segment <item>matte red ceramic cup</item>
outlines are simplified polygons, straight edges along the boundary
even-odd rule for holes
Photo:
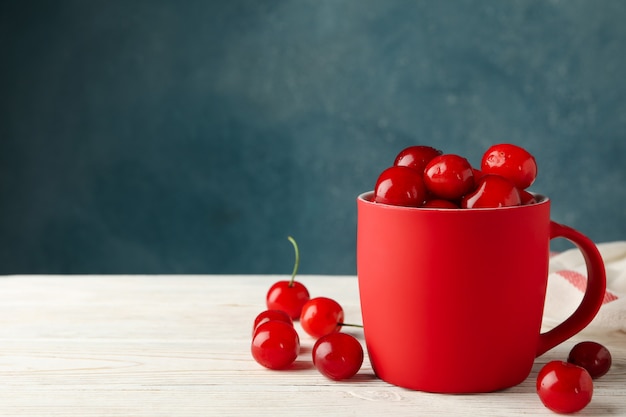
[[[446,393],[488,392],[517,385],[529,376],[535,358],[581,331],[594,317],[601,306],[606,286],[605,270],[601,256],[592,241],[573,229],[550,221],[550,200],[537,194],[538,204],[490,209],[435,209],[402,207],[373,203],[371,192],[358,196],[357,269],[365,338],[368,354],[375,373],[389,383],[415,390]],[[573,242],[582,252],[587,263],[588,283],[585,295],[578,309],[561,324],[542,334],[541,327],[549,264],[549,240],[562,236]]]

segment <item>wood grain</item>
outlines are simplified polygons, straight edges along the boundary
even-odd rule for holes
[[[8,276],[0,278],[0,416],[348,416],[420,416],[479,416],[555,415],[542,406],[534,390],[535,377],[540,367],[551,359],[564,359],[576,340],[591,339],[603,342],[613,353],[614,363],[610,373],[596,381],[593,402],[578,415],[609,416],[626,415],[626,334],[582,334],[538,358],[529,378],[519,386],[500,392],[475,395],[445,395],[416,392],[395,387],[375,378],[367,359],[360,373],[351,381],[335,382],[327,380],[312,367],[310,357],[313,340],[300,331],[303,352],[290,371],[268,371],[252,360],[249,349],[252,320],[264,307],[265,292],[274,281],[286,277],[221,275],[217,276]],[[335,298],[344,306],[347,322],[360,323],[357,280],[350,276],[301,276],[313,296],[323,295]],[[358,328],[346,330],[363,340]]]

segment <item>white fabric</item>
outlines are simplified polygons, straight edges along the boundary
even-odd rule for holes
[[[545,308],[544,309],[544,324],[552,326],[561,322],[569,316],[581,302],[586,284],[586,268],[584,260],[579,250],[575,248],[556,254],[551,257]],[[626,331],[626,241],[613,242],[597,244],[605,264],[607,279],[607,290],[603,304],[594,320],[587,326],[586,331],[609,332],[618,330]]]

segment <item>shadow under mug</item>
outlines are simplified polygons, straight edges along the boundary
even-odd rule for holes
[[[520,384],[530,374],[535,358],[578,333],[596,316],[607,288],[603,261],[594,243],[575,229],[550,221],[550,200],[536,194],[537,204],[489,209],[442,209],[393,206],[372,202],[373,192],[357,196],[357,271],[365,340],[369,358],[377,376],[394,385],[416,390],[445,393],[490,392]],[[545,333],[540,333],[548,276],[550,240],[557,237],[568,239],[581,250],[587,265],[588,283],[582,302],[565,321]]]

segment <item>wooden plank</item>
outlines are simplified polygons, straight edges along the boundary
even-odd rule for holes
[[[558,347],[537,360],[530,377],[518,386],[501,392],[475,395],[445,395],[416,392],[395,387],[375,378],[367,358],[361,371],[352,381],[330,382],[312,367],[310,355],[314,340],[301,331],[302,352],[294,368],[288,371],[269,371],[256,364],[249,353],[252,320],[264,307],[265,292],[279,276],[9,276],[0,278],[0,415],[16,416],[320,416],[442,415],[475,416],[555,415],[540,404],[534,388],[536,374],[542,365],[551,359],[564,359],[576,340],[589,339],[601,341],[613,352],[614,362],[611,372],[597,381],[593,402],[579,415],[626,415],[626,334],[620,333],[599,335],[584,333]],[[300,276],[313,296],[325,295],[334,298],[344,306],[347,322],[361,322],[356,277]],[[359,329],[349,329],[350,333],[362,339]]]

